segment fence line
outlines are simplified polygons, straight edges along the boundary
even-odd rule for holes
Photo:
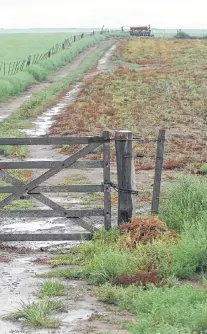
[[[94,36],[96,32],[97,33],[102,34],[106,31],[99,31],[97,32],[93,31],[89,33],[83,33],[69,37],[69,38],[64,40],[62,43],[58,43],[51,47],[46,53],[29,55],[28,57],[23,60],[19,61],[11,62],[0,62],[0,76],[2,75],[5,77],[14,75],[22,71],[29,66],[35,65],[46,59],[51,57],[56,54],[70,47],[72,43],[76,42],[85,37],[90,36]]]

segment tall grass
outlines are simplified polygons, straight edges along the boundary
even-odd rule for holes
[[[74,60],[77,55],[85,50],[90,47],[98,43],[105,38],[103,35],[96,35],[92,37],[87,37],[82,39],[71,45],[71,47],[55,55],[49,59],[43,61],[36,65],[31,66],[23,70],[22,72],[10,77],[0,78],[0,101],[4,101],[9,97],[18,94],[34,83],[40,82],[44,80],[52,73],[57,69]]]
[[[181,179],[180,182],[170,186],[166,191],[166,201],[165,199],[161,206],[161,211],[164,211],[163,217],[168,227],[179,232],[187,229],[186,224],[191,225],[197,224],[197,223],[205,213],[207,216],[207,178],[201,177],[194,177],[188,176]]]

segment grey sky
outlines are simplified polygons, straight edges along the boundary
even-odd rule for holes
[[[140,24],[146,25],[150,24],[154,27],[161,28],[194,28],[207,29],[207,21],[206,17],[207,11],[207,1],[205,0],[127,0],[103,0],[99,1],[95,0],[6,0],[0,0],[1,7],[0,14],[0,28],[52,28],[83,27],[87,28],[94,27],[100,27],[104,24],[110,28],[118,28],[122,25],[126,26]]]

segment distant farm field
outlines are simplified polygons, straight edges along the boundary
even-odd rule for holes
[[[58,34],[0,34],[0,101],[5,101],[8,97],[19,94],[32,84],[46,80],[48,76],[59,68],[72,61],[80,53],[98,43],[104,39],[104,37],[98,33],[94,35],[90,35],[75,34],[76,39],[73,38],[74,35],[66,33],[62,33]],[[61,44],[67,39],[63,49]]]
[[[0,62],[14,62],[28,57],[29,55],[45,53],[57,43],[63,43],[64,39],[68,38],[73,34],[69,33],[42,34],[41,33],[37,34],[0,34]]]

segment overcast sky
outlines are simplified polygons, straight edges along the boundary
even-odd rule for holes
[[[0,10],[0,28],[56,28],[101,27],[104,23],[105,27],[114,28],[118,28],[123,25],[125,26],[134,25],[146,25],[150,24],[156,28],[194,28],[207,29],[207,0],[114,0],[24,0],[0,0],[1,9]]]

